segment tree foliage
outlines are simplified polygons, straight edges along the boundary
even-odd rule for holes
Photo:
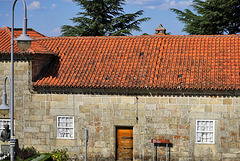
[[[143,22],[148,20],[151,18],[143,18],[137,19],[138,17],[143,15],[143,10],[140,10],[135,13],[125,14],[122,7],[125,3],[124,4],[125,0],[72,0],[76,2],[78,6],[80,6],[83,11],[78,13],[79,17],[74,17],[70,19],[77,25],[72,26],[68,25],[61,26],[61,31],[63,36],[114,36],[127,35],[131,35],[131,31],[135,30],[136,31],[141,31],[141,28],[138,26]]]
[[[195,12],[195,13],[188,9],[186,9],[183,11],[176,9],[172,8],[169,10],[171,10],[177,14],[177,18],[181,21],[185,23],[183,30],[190,34],[203,35],[226,34],[235,34],[240,33],[240,1],[238,0],[193,0],[193,4],[192,6]]]

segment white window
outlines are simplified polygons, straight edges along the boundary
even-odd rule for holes
[[[64,139],[73,139],[74,137],[74,117],[72,116],[57,116],[57,138]]]
[[[4,125],[9,125],[9,129],[11,129],[11,125],[10,127],[11,124],[10,119],[0,119],[0,135],[1,133],[5,128],[4,129]]]
[[[215,121],[213,120],[196,120],[196,143],[200,143],[213,144],[214,142],[214,137]]]

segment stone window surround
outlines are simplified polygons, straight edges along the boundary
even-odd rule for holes
[[[74,139],[74,116],[57,116],[57,139]],[[71,127],[59,127],[59,118],[63,117],[68,118],[66,117],[71,118],[72,122],[71,121],[72,126]],[[60,135],[59,137],[59,130],[60,128],[63,129],[72,129],[72,133],[71,131],[72,136],[67,137],[65,136],[61,137]]]
[[[220,151],[220,143],[221,145],[220,136],[220,126],[221,114],[217,113],[198,112],[192,112],[189,114],[190,128],[190,146],[189,148],[193,150],[190,152],[192,156],[200,157],[203,154],[205,154],[211,151],[211,156],[215,157],[219,157],[221,156]],[[202,143],[200,144],[195,142],[196,138],[196,120],[215,120],[215,140],[214,144],[210,144]]]

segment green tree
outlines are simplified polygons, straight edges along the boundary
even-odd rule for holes
[[[181,21],[185,23],[183,30],[190,34],[203,35],[227,34],[236,34],[240,32],[240,1],[238,0],[193,0],[193,4],[192,5],[194,12],[188,9],[186,9],[183,11],[176,9],[172,8],[169,10],[171,10],[177,14],[177,18]]]
[[[139,25],[144,22],[150,19],[150,17],[137,19],[139,16],[143,15],[143,10],[140,10],[135,13],[125,14],[122,7],[125,3],[125,0],[72,0],[78,4],[84,12],[77,13],[78,17],[74,17],[70,19],[77,25],[72,26],[68,25],[62,25],[61,30],[63,36],[112,36],[131,35],[131,31],[135,30],[136,31],[141,31]]]

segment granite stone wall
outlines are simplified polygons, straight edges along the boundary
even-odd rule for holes
[[[25,103],[31,96],[30,90],[31,86],[31,81],[30,77],[31,73],[31,63],[28,59],[27,57],[20,57],[16,56],[15,58],[14,67],[14,104],[15,110],[14,108],[15,114],[15,130],[16,138],[19,138],[19,143],[22,147],[23,146],[23,142],[25,125],[24,121],[25,117],[24,112]],[[10,56],[5,55],[1,55],[0,68],[0,99],[1,97],[0,103],[2,103],[2,95],[4,87],[4,80],[6,76],[10,77],[11,79],[11,67]],[[7,78],[6,85],[7,98],[7,102],[10,106],[9,99],[10,101],[10,83],[8,79]],[[5,115],[5,116],[0,114],[0,119],[9,119],[9,115]],[[9,145],[9,141],[4,143],[0,140],[0,145]]]
[[[55,149],[67,148],[72,157],[84,160],[85,150],[85,128],[88,127],[89,131],[88,154],[89,160],[115,160],[116,152],[116,128],[122,126],[129,127],[133,127],[133,154],[134,160],[153,160],[153,145],[150,139],[169,139],[171,143],[170,154],[171,160],[240,160],[240,98],[238,95],[234,96],[226,91],[224,96],[220,96],[219,92],[208,94],[196,91],[193,95],[185,95],[179,90],[177,95],[173,92],[170,94],[152,95],[150,94],[146,95],[142,94],[137,96],[133,94],[129,95],[125,94],[110,94],[107,92],[87,94],[88,89],[83,90],[86,92],[75,92],[79,89],[65,89],[59,90],[43,89],[40,91],[36,89],[32,89],[31,62],[24,60],[15,62],[15,133],[21,147],[35,146],[39,152],[50,152]],[[195,140],[196,136],[196,119],[208,119],[215,120],[215,144],[197,144]],[[74,116],[74,139],[57,139],[57,116]],[[4,77],[10,75],[10,61],[0,61],[0,91],[2,94]],[[166,151],[164,147],[159,147],[157,151],[158,156],[158,160],[164,160]],[[7,89],[9,92],[9,84],[7,81]],[[114,93],[118,93],[118,90],[113,89]],[[8,116],[1,116],[1,118],[7,118]]]
[[[122,126],[133,127],[134,138],[134,160],[148,160],[153,158],[153,145],[150,138],[161,139],[169,139],[172,145],[170,155],[172,160],[187,160],[191,159],[200,160],[204,159],[211,160],[240,160],[239,122],[240,98],[232,97],[210,97],[158,96],[138,96],[138,99],[134,96],[102,95],[74,94],[32,94],[31,100],[24,110],[26,117],[24,117],[25,127],[23,144],[36,147],[41,151],[47,152],[57,148],[67,148],[72,155],[83,159],[85,152],[85,127],[89,128],[88,157],[102,159],[115,159],[116,149],[116,127]],[[210,119],[215,120],[215,144],[199,144],[195,143],[196,133],[196,119]],[[75,123],[74,132],[74,139],[68,140],[56,139],[56,116],[74,116]],[[165,148],[161,146],[158,150],[158,159],[165,159]]]

